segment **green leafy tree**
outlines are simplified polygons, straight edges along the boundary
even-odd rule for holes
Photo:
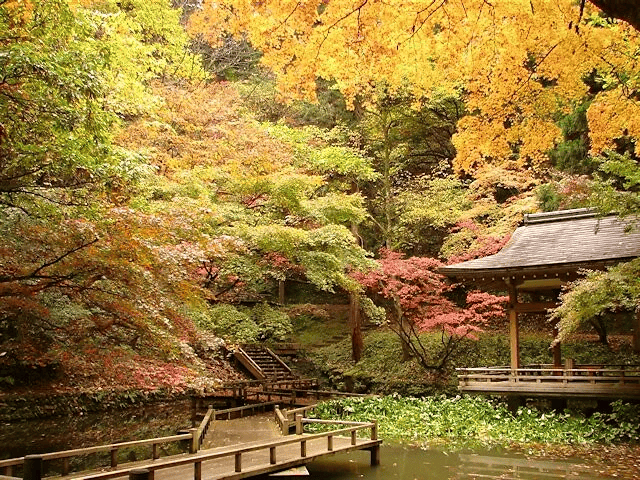
[[[404,191],[414,175],[425,175],[429,177],[450,173],[450,163],[455,154],[451,139],[455,129],[455,124],[462,114],[464,109],[459,101],[453,97],[447,97],[430,99],[418,98],[408,93],[391,91],[381,85],[364,98],[361,108],[362,118],[358,127],[362,132],[368,155],[374,158],[374,166],[379,175],[378,182],[371,185],[367,193],[370,201],[369,207],[377,236],[387,248],[396,247],[401,241],[397,229],[404,211],[402,202],[398,202],[398,196]],[[371,246],[378,249],[379,243]]]
[[[559,340],[564,340],[571,334],[587,327],[594,327],[599,334],[602,342],[606,344],[607,328],[610,323],[608,315],[625,311],[637,311],[640,304],[640,259],[636,259],[629,262],[620,264],[610,268],[606,271],[593,271],[588,273],[585,278],[573,283],[561,296],[562,303],[554,312],[551,318],[559,321]]]
[[[3,2],[0,6],[0,156],[0,204],[4,216],[12,209],[19,209],[28,214],[38,214],[42,208],[80,203],[84,193],[100,183],[115,164],[109,145],[110,128],[114,120],[113,115],[103,109],[106,87],[104,72],[107,67],[104,59],[93,46],[93,41],[87,24],[78,19],[63,0],[26,2]]]

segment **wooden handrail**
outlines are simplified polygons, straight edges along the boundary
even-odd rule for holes
[[[557,371],[567,369],[563,366],[559,367],[555,367],[551,364],[542,364],[538,366],[525,366],[517,369],[513,369],[509,366],[479,367],[456,368],[456,371],[528,371]],[[632,371],[636,370],[640,374],[640,365],[628,365],[618,364],[614,365],[596,364],[575,364],[571,370],[586,370],[591,371],[594,369],[599,369],[603,371],[618,371],[616,370]]]
[[[277,355],[270,349],[268,347],[264,347],[265,349],[272,358],[276,361],[291,375],[292,371],[290,367]]]
[[[329,390],[313,390],[293,388],[289,389],[283,388],[278,389],[271,389],[262,391],[264,394],[279,395],[285,395],[293,393],[303,396],[314,397],[317,399],[331,397],[368,397],[372,395],[368,394],[359,394],[350,392],[346,392]]]
[[[343,425],[348,426],[370,426],[372,422],[343,421],[335,420],[329,420],[309,418],[302,418],[302,423],[307,424],[317,423],[318,424]]]
[[[251,404],[222,410],[215,410],[215,416],[228,414],[231,413],[239,412],[247,410],[254,410],[257,408],[264,408],[277,405],[278,402],[275,401],[265,402],[255,404]]]
[[[377,422],[370,422],[322,433],[291,436],[266,442],[253,442],[240,446],[217,449],[214,453],[210,450],[202,450],[196,454],[160,460],[144,467],[152,471],[189,464],[200,464],[205,461],[234,456],[238,466],[238,459],[241,454],[298,443],[302,445],[309,441],[322,438],[327,438],[347,434],[351,435],[353,445],[355,445],[355,432],[368,428],[372,430],[371,441],[379,442],[377,438]],[[125,476],[133,469],[141,467],[132,467],[111,471],[73,477],[78,479],[93,480],[100,480]]]
[[[272,379],[256,380],[243,380],[234,382],[230,382],[223,384],[222,389],[229,389],[247,387],[256,387],[278,385],[284,384],[289,385],[295,384],[300,385],[318,385],[318,380],[315,378],[297,378],[295,379],[284,379],[276,380]]]
[[[295,419],[295,415],[300,413],[304,414],[303,415],[312,410],[318,405],[316,404],[313,405],[305,406],[298,408],[294,409],[286,410],[287,417],[291,417],[291,420]]]
[[[260,379],[265,379],[266,376],[259,365],[239,346],[235,352],[234,351],[234,356],[254,375]]]
[[[207,411],[196,432],[195,437],[197,440],[196,444],[192,445],[191,449],[192,453],[199,450],[203,442],[206,435],[212,419],[215,420],[215,411],[210,404]]]
[[[60,459],[89,454],[107,452],[116,452],[121,448],[146,445],[150,445],[154,446],[160,444],[184,440],[191,440],[193,436],[192,432],[178,435],[140,440],[123,442],[112,444],[75,449],[67,450],[63,451],[46,453],[39,455],[44,461]],[[0,460],[0,468],[12,467],[24,464],[24,457],[18,457],[10,459]],[[112,466],[117,466],[113,464],[114,456],[112,453]]]
[[[559,368],[555,369],[515,369],[493,370],[476,370],[472,372],[466,373],[462,370],[458,372],[458,376],[466,376],[471,377],[477,375],[490,375],[497,376],[504,375],[529,376],[544,376],[544,374],[553,374],[553,376],[558,376],[558,374],[567,375],[572,375],[587,374],[591,375],[596,374],[603,377],[617,375],[628,377],[640,376],[640,371],[634,371],[618,369],[599,369],[595,368],[573,369],[564,369]]]
[[[275,417],[276,423],[280,426],[280,430],[283,435],[289,435],[289,427],[290,423],[288,419],[287,411],[282,412],[277,404],[274,408]]]
[[[578,385],[590,384],[594,386],[619,385],[635,386],[640,385],[640,370],[636,367],[624,366],[627,368],[597,367],[579,368],[585,365],[580,365],[576,368],[525,368],[513,369],[506,367],[470,368],[457,368],[458,377],[461,388],[481,388],[485,391],[486,387],[492,384],[510,383],[514,385],[528,385],[537,384],[550,386],[556,384]],[[541,391],[546,387],[541,387],[537,389]]]

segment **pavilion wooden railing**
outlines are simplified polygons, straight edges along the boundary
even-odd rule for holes
[[[622,365],[575,365],[568,368],[554,368],[551,364],[514,369],[508,366],[480,368],[460,368],[456,369],[461,390],[470,387],[502,383],[509,383],[515,385],[527,385],[531,384],[552,385],[566,384],[579,385],[636,385],[640,386],[640,366]]]

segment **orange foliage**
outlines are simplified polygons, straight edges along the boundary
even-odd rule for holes
[[[309,99],[314,97],[317,77],[335,80],[341,90],[350,100],[373,84],[385,83],[395,87],[410,85],[418,95],[458,92],[462,94],[473,117],[462,122],[455,139],[458,154],[455,163],[456,170],[471,173],[482,164],[502,166],[516,157],[518,167],[539,168],[547,162],[546,153],[561,136],[554,119],[558,113],[568,111],[589,92],[584,78],[593,72],[618,78],[621,71],[638,72],[633,53],[640,44],[637,31],[622,22],[606,25],[597,18],[597,9],[587,4],[583,11],[575,0],[508,0],[493,2],[470,0],[427,2],[416,0],[363,1],[337,0],[319,2],[227,0],[223,2],[209,0],[191,23],[192,31],[205,33],[213,42],[221,32],[246,33],[254,46],[264,52],[263,63],[275,70],[281,89],[291,95]],[[592,129],[596,148],[604,147],[620,131],[605,120],[609,115],[594,108]],[[634,118],[637,103],[610,95],[605,100],[612,112],[621,107],[621,124]]]

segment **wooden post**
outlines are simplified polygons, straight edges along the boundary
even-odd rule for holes
[[[270,464],[276,464],[276,448],[277,447],[274,446],[270,447]]]
[[[517,297],[517,290],[515,285],[508,280],[507,284],[509,295],[508,313],[510,329],[510,348],[511,360],[510,364],[513,375],[517,372],[514,371],[520,368],[519,341],[519,333],[518,314],[516,310],[516,306],[518,302]]]
[[[328,443],[327,448],[328,446],[328,451],[333,451],[333,435],[328,435],[327,439],[328,441]]]
[[[235,456],[235,472],[241,472],[242,470],[242,454],[240,453],[236,453]]]
[[[198,429],[194,428],[190,429],[189,428],[189,433],[191,433],[192,437],[190,444],[189,454],[190,453],[195,453],[199,450],[199,446]]]
[[[63,460],[62,475],[64,476],[68,475],[70,470],[69,457],[64,457]]]
[[[351,433],[351,445],[356,445],[357,435],[357,434],[356,430],[352,430]]]
[[[380,465],[380,449],[379,445],[377,446],[371,447],[370,452],[371,456],[370,457],[370,462],[371,466],[376,466]]]
[[[36,455],[28,455],[24,457],[23,472],[23,480],[41,480],[42,476],[43,468],[43,460],[42,456]]]
[[[195,462],[194,463],[194,480],[201,480],[202,476],[202,463],[201,461],[197,461]]]
[[[134,469],[129,472],[129,480],[150,480],[151,478],[151,473],[149,469],[139,468],[141,469]]]
[[[152,459],[154,460],[159,458],[158,451],[158,445],[157,443],[153,443],[152,446]]]
[[[301,444],[301,457],[305,457],[307,456],[306,441],[307,440],[302,440],[300,446]]]
[[[302,418],[303,418],[302,414],[295,414],[295,421],[296,435],[300,435],[303,433],[303,429]]]
[[[553,329],[554,342],[551,348],[553,357],[553,368],[562,368],[561,343],[557,339],[559,332],[557,324]]]
[[[572,358],[567,358],[565,367],[566,373],[565,375],[572,376],[573,374],[572,370],[576,369],[575,368],[575,360]]]
[[[113,468],[117,467],[117,457],[118,449],[116,448],[112,448],[110,451],[110,459],[111,467]]]
[[[378,430],[378,425],[377,420],[373,420],[372,422],[371,433],[371,440],[377,440],[378,438],[377,434]]]

